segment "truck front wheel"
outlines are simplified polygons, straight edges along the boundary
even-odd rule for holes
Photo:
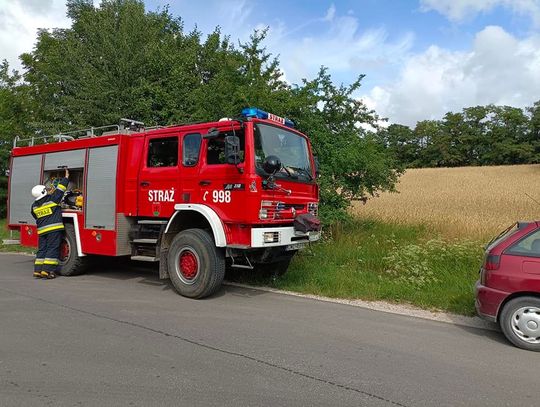
[[[65,226],[65,231],[60,248],[60,260],[59,274],[63,276],[73,276],[81,274],[84,272],[87,265],[87,258],[79,256],[77,250],[75,231],[73,224],[66,223]]]
[[[216,291],[220,286],[223,280],[225,271],[225,260],[223,250],[216,247],[212,238],[206,231],[199,229],[188,229],[177,234],[171,244],[168,253],[168,270],[171,281],[175,289],[180,295],[191,298],[202,298],[210,295]]]

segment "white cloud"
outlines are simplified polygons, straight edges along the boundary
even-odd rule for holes
[[[327,11],[326,15],[323,20],[326,21],[331,21],[334,19],[336,11],[335,5],[333,4],[332,4]]]
[[[69,27],[70,22],[66,15],[65,0],[0,0],[0,59],[7,59],[11,68],[20,69],[21,66],[18,57],[22,53],[31,51],[35,42],[38,29],[45,28]]]
[[[540,25],[540,0],[420,0],[421,11],[427,11],[434,10],[445,16],[450,20],[456,22],[462,22],[466,20],[474,18],[479,13],[483,13],[488,12],[497,7],[502,7],[507,8],[518,14],[531,17],[533,21],[536,25]]]
[[[414,43],[414,34],[405,32],[401,37],[390,40],[387,31],[382,27],[363,29],[359,26],[358,18],[352,15],[338,16],[333,4],[327,11],[324,17],[308,21],[300,28],[311,28],[304,31],[298,28],[288,31],[286,26],[281,22],[270,27],[267,42],[269,51],[280,56],[280,65],[289,81],[297,84],[303,78],[312,78],[317,72],[321,65],[329,68],[332,74],[347,82],[369,69],[375,70],[388,68],[402,63]],[[301,34],[308,31],[313,34]]]
[[[498,26],[489,26],[477,33],[471,50],[466,52],[449,51],[436,46],[429,47],[425,52],[411,56],[405,63],[397,80],[390,85],[374,87],[369,94],[364,96],[364,101],[381,115],[389,118],[391,122],[413,125],[419,120],[428,119],[440,119],[447,111],[460,111],[465,107],[478,105],[495,104],[525,107],[540,99],[540,35],[519,40]]]

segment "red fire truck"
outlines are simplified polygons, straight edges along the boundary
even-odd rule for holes
[[[62,204],[66,233],[61,249],[62,275],[71,276],[82,273],[93,256],[131,256],[132,260],[159,262],[159,277],[170,279],[179,294],[201,299],[218,289],[223,279],[226,266],[254,269],[269,268],[278,273],[284,272],[294,254],[308,243],[319,239],[320,229],[317,219],[318,199],[315,163],[308,138],[296,130],[291,121],[255,108],[246,108],[238,118],[195,124],[153,128],[145,128],[141,122],[122,119],[118,125],[29,139],[15,138],[10,165],[8,208],[9,229],[20,231],[21,245],[37,247],[36,226],[30,213],[31,189],[36,183],[53,187],[66,166],[70,171],[70,183]]]

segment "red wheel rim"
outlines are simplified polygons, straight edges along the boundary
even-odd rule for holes
[[[198,266],[198,262],[197,258],[193,252],[189,250],[184,250],[179,257],[179,265],[180,271],[183,277],[187,280],[193,280],[197,276],[199,267]]]
[[[64,239],[65,240],[62,240],[60,247],[60,259],[63,263],[65,261],[69,258],[70,252],[70,246],[68,241]]]

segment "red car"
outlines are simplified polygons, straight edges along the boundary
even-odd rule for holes
[[[480,270],[480,278],[476,284],[476,310],[480,316],[499,323],[501,329],[508,340],[518,347],[529,350],[540,351],[540,222],[517,222],[504,231],[487,245],[483,264]]]

